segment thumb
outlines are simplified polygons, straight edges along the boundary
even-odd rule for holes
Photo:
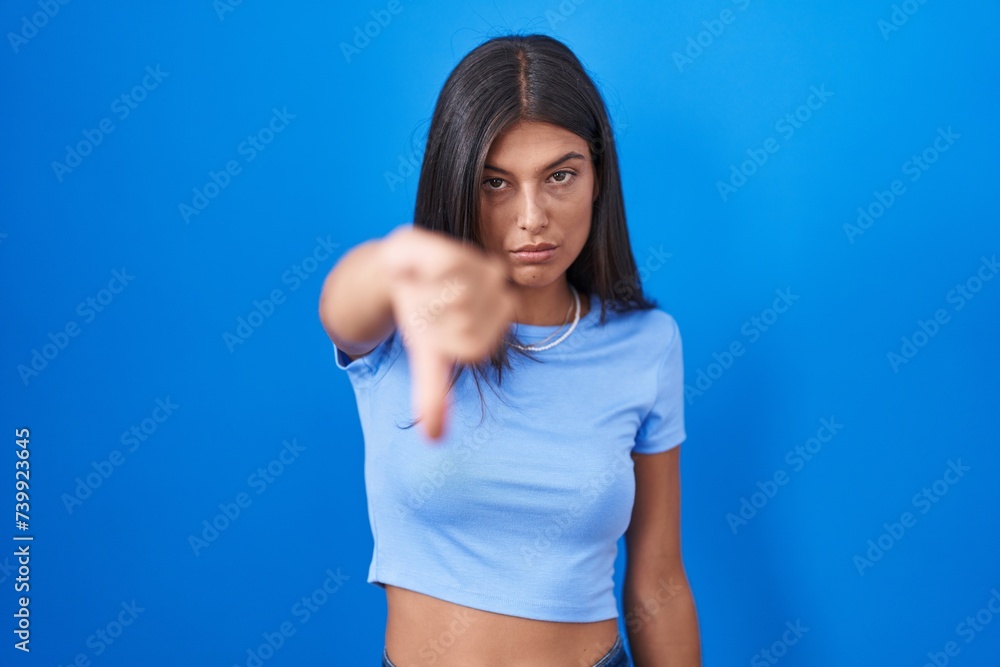
[[[427,341],[413,341],[410,358],[413,408],[423,421],[426,434],[432,440],[438,440],[443,433],[446,408],[446,401],[452,363]]]

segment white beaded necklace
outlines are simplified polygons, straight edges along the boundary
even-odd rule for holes
[[[545,345],[521,345],[510,341],[508,344],[518,349],[525,351],[541,351],[549,349],[557,345],[567,338],[573,331],[576,327],[580,319],[580,313],[581,307],[579,294],[572,284],[568,285],[573,293],[575,304],[575,314],[574,319],[570,327],[564,334],[554,341]]]

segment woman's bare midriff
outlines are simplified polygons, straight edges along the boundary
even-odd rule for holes
[[[385,645],[389,658],[398,667],[591,667],[610,650],[618,635],[618,624],[615,618],[595,622],[579,623],[541,621],[483,611],[456,604],[400,587],[385,585],[388,610]]]

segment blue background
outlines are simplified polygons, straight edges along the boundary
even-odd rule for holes
[[[678,320],[684,339],[688,439],[683,447],[683,546],[698,609],[705,665],[770,664],[760,651],[774,651],[782,665],[924,665],[994,665],[1000,650],[1000,608],[998,402],[1000,283],[988,262],[998,254],[998,6],[984,3],[893,3],[637,2],[401,2],[394,15],[383,2],[144,5],[15,0],[1,9],[4,153],[0,178],[4,427],[0,543],[0,663],[68,666],[81,654],[95,665],[238,665],[285,622],[295,629],[266,665],[375,665],[384,640],[385,595],[365,580],[372,550],[363,482],[363,446],[353,394],[316,315],[322,279],[346,250],[411,218],[423,142],[439,88],[460,57],[488,37],[513,31],[551,33],[572,47],[601,86],[616,127],[633,249],[648,291]],[[31,654],[14,650],[15,534],[31,534]],[[14,526],[15,428],[31,428],[30,529]],[[339,571],[346,580],[305,619],[294,606]],[[896,179],[905,190],[861,233],[848,234],[860,207],[876,212]],[[112,644],[96,639],[122,612],[133,601],[142,609]],[[227,337],[276,289],[281,297],[237,343]],[[287,114],[282,126],[256,154],[240,144],[270,125],[275,109]],[[342,48],[379,16],[392,19],[353,54]],[[196,215],[182,215],[215,172],[222,183]],[[803,465],[786,455],[820,433],[827,440]],[[935,161],[914,181],[905,164],[925,151]],[[190,542],[213,520],[225,527],[198,549]],[[130,451],[121,435],[145,422],[147,435]],[[782,313],[769,312],[781,289],[799,297]],[[81,157],[69,171],[53,166],[82,142]],[[786,622],[809,628],[793,645],[784,642]],[[898,538],[886,532],[908,510],[914,518]],[[894,365],[906,338],[920,344],[913,357]],[[273,464],[288,441],[300,448],[290,463]],[[227,526],[219,507],[245,503]],[[87,149],[103,119],[114,128]],[[831,439],[820,429],[824,418],[841,425]],[[791,135],[780,120],[791,113],[801,120]],[[773,137],[765,163],[747,164]],[[945,482],[949,461],[969,469]],[[124,116],[122,94],[142,99]],[[71,322],[78,335],[53,343]],[[276,476],[250,477],[270,463]],[[178,406],[165,417],[156,400]],[[134,276],[122,288],[115,270]],[[939,308],[948,320],[929,327]]]

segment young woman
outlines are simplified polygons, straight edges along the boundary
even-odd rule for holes
[[[625,534],[627,554],[623,607],[634,666],[689,667],[701,664],[696,610],[681,558],[679,454],[684,432],[681,338],[675,320],[644,296],[629,243],[615,145],[603,99],[570,49],[546,35],[493,38],[466,55],[449,76],[435,107],[421,172],[413,224],[352,248],[329,273],[320,299],[320,318],[355,391],[365,442],[365,478],[374,550],[367,581],[385,589],[388,607],[383,666],[617,667],[630,665],[619,630],[613,578],[618,539]]]

